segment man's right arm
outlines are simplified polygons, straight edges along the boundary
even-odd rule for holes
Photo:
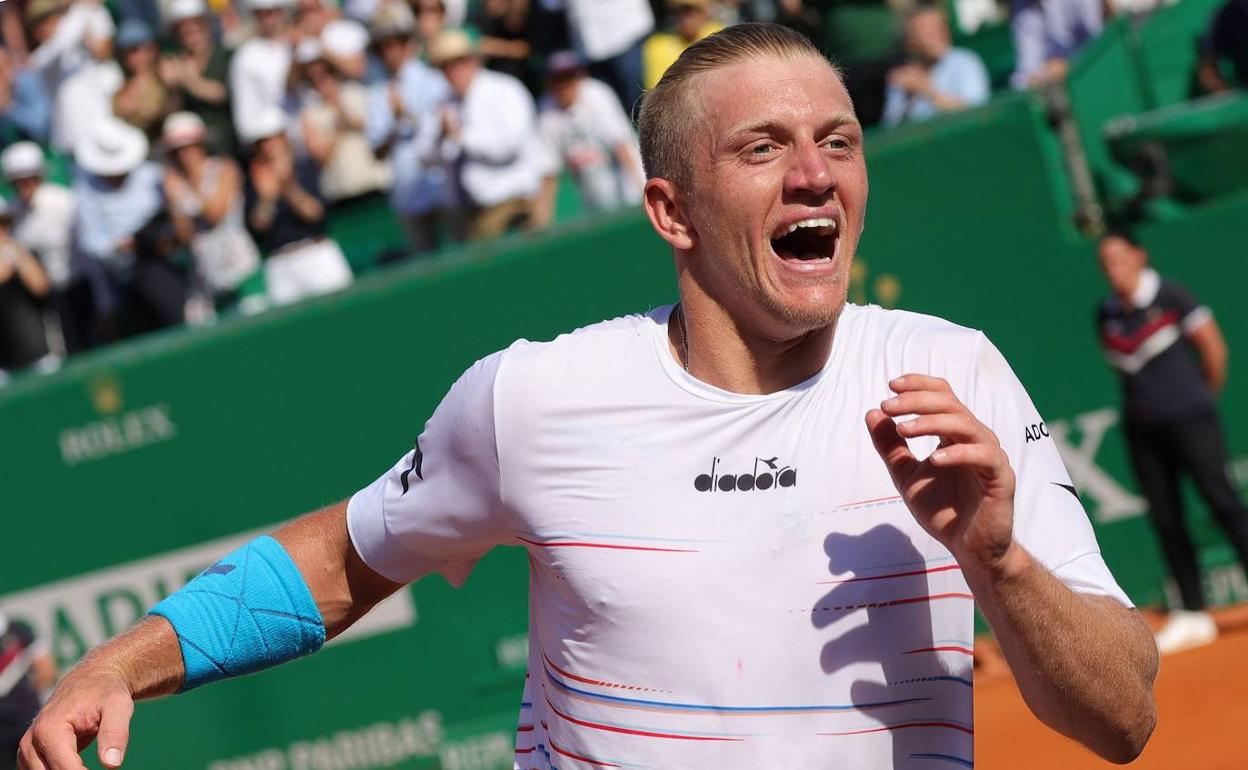
[[[134,701],[176,693],[183,685],[185,671],[178,635],[166,618],[150,614],[135,626],[89,653],[62,681],[21,741],[18,766],[22,770],[86,770],[77,752],[98,737],[98,753],[105,767],[119,767],[125,755]],[[381,576],[365,565],[349,539],[346,521],[347,503],[343,502],[302,517],[278,529],[272,536],[287,551],[312,595],[323,620],[327,639],[338,635],[375,606],[403,586]]]

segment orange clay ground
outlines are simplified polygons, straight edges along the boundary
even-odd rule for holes
[[[1214,613],[1223,635],[1212,645],[1164,657],[1156,689],[1160,721],[1145,752],[1130,767],[1151,770],[1242,770],[1248,767],[1248,606]],[[975,694],[976,766],[980,770],[1078,770],[1115,767],[1041,725],[1026,708],[1010,675],[989,641],[976,645],[986,653],[977,657]],[[1160,616],[1153,614],[1149,621],[1159,625]]]

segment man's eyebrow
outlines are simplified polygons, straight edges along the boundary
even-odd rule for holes
[[[789,130],[782,124],[772,119],[761,119],[757,120],[747,120],[733,127],[727,134],[730,139],[738,137],[744,134],[763,133],[771,133],[778,129],[782,132]],[[819,123],[821,131],[837,128],[846,125],[851,125],[860,129],[861,127],[856,116],[851,113],[835,113]]]

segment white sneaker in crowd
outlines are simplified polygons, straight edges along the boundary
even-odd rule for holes
[[[1197,612],[1181,610],[1171,612],[1165,626],[1154,635],[1160,653],[1164,655],[1212,643],[1218,635],[1217,626],[1211,615],[1206,612]]]

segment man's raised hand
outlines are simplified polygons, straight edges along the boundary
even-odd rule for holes
[[[960,402],[945,379],[908,373],[889,382],[890,389],[897,394],[866,414],[866,423],[874,444],[909,510],[928,532],[949,549],[964,569],[981,567],[991,571],[1002,569],[1017,549],[1013,539],[1013,501],[1016,479],[997,437]],[[934,435],[941,444],[926,460],[916,459],[905,439]],[[916,415],[911,421],[897,422],[897,417]]]

